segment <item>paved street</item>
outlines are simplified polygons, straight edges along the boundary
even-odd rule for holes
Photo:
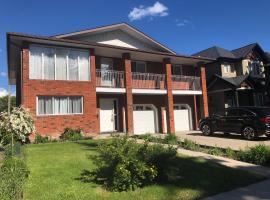
[[[227,136],[221,133],[217,133],[212,136],[203,136],[200,131],[188,131],[183,132],[177,132],[176,135],[181,138],[184,139],[188,139],[193,141],[199,144],[209,146],[215,146],[223,148],[231,147],[229,148],[236,150],[243,149],[248,146],[254,146],[260,144],[270,145],[270,139],[269,139],[265,137],[260,137],[258,141],[248,141],[244,139],[243,139],[241,135],[231,135]]]

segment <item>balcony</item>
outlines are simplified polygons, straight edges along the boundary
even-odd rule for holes
[[[134,72],[136,73],[132,73],[132,87],[135,89],[166,89],[165,80],[165,75],[163,74],[145,73],[140,73]]]
[[[111,71],[106,71],[96,70],[96,86],[99,87],[119,88],[123,88],[125,87],[124,80],[124,72],[122,71],[115,71],[109,70]]]
[[[176,75],[172,75],[172,89],[175,90],[193,90],[197,91],[201,90],[200,79],[200,77],[190,76]]]
[[[132,89],[148,89],[148,91],[153,90],[159,90],[166,91],[166,78],[165,74],[144,73],[132,72]],[[125,91],[125,82],[124,77],[125,75],[123,71],[106,71],[96,70],[96,86],[104,88],[118,88]],[[172,81],[172,89],[180,91],[200,91],[201,89],[200,81],[200,77],[190,76],[176,75],[172,75],[171,79]]]

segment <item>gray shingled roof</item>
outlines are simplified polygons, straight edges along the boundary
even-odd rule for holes
[[[256,43],[252,43],[254,44],[250,44],[246,46],[232,50],[231,52],[238,58],[241,58],[246,56],[251,50],[257,46],[259,45]]]
[[[267,56],[269,63],[270,61],[270,53],[268,52],[266,52],[266,56]]]
[[[237,87],[241,85],[240,84],[248,78],[248,75],[244,75],[233,77],[223,77],[216,74],[215,75],[215,76],[228,82]]]
[[[194,54],[191,56],[196,56],[210,58],[214,59],[221,58],[221,57],[224,58],[230,58],[234,59],[236,58],[234,54],[228,50],[225,49],[220,47],[214,46],[212,47],[207,49]]]

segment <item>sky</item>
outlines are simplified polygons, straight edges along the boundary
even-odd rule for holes
[[[78,0],[74,1],[68,0],[48,0],[44,1],[34,0],[0,0],[0,11],[0,96],[6,94],[8,85],[7,78],[6,32],[17,32],[48,36],[122,22],[127,22],[171,49],[180,54],[189,55],[213,46],[218,46],[231,50],[251,43],[258,42],[264,50],[270,52],[270,0],[157,0],[96,0]],[[11,93],[15,93],[14,86]]]

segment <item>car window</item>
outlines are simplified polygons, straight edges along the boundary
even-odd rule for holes
[[[254,116],[255,114],[254,113],[247,110],[239,110],[239,115],[242,116]]]
[[[239,114],[237,109],[231,109],[226,111],[226,116],[238,116]]]

